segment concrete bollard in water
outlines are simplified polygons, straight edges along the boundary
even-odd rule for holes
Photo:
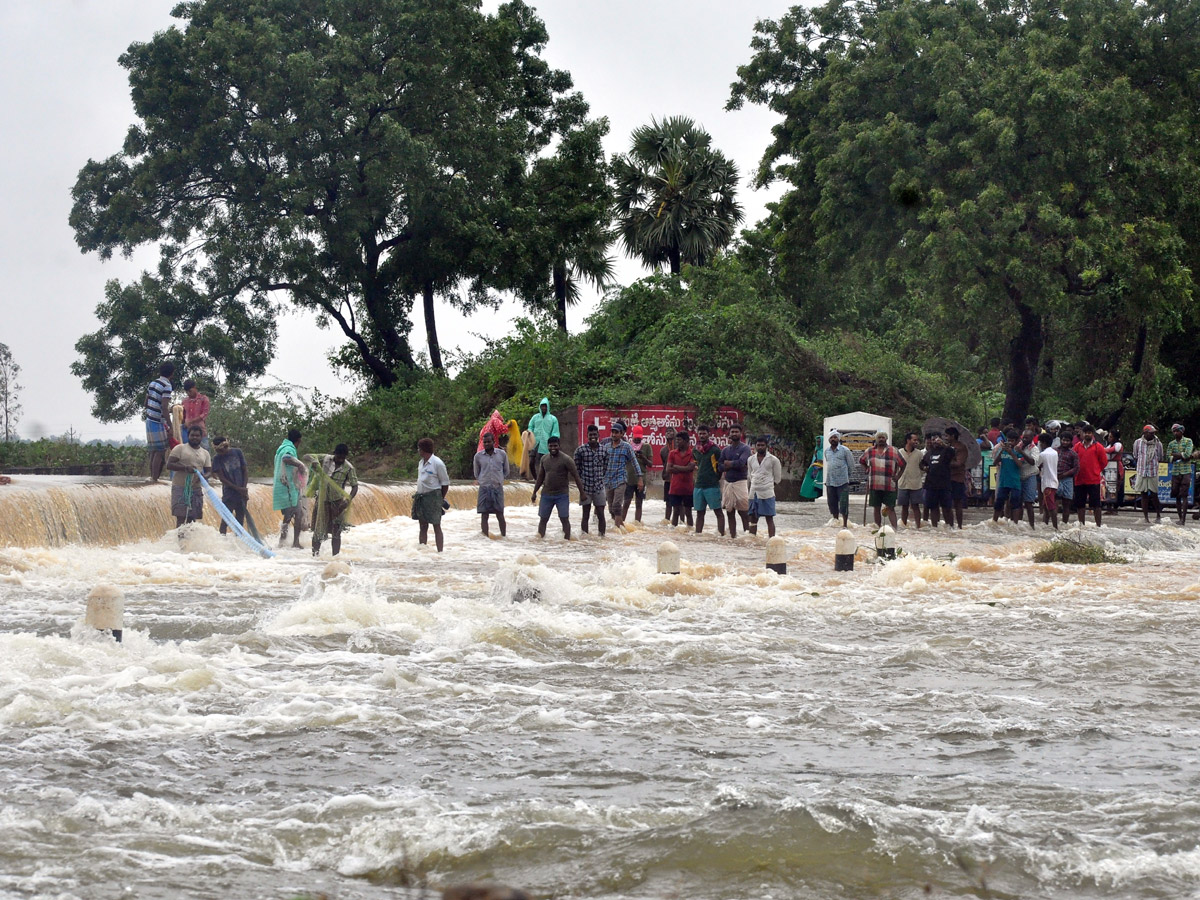
[[[659,574],[667,574],[676,575],[680,573],[680,552],[678,548],[673,542],[668,541],[661,544],[657,552],[657,570]]]
[[[116,642],[122,642],[124,595],[120,588],[113,585],[101,584],[94,587],[88,595],[85,619],[85,625],[111,633]]]
[[[895,533],[890,525],[884,525],[875,536],[875,545],[878,558],[885,560],[893,560],[896,558],[895,539]]]
[[[835,538],[835,571],[852,571],[854,567],[854,559],[857,547],[853,534],[847,529],[842,529]]]
[[[336,560],[327,564],[324,569],[321,576],[323,581],[329,581],[342,576],[351,574],[351,568],[348,563]]]
[[[785,541],[782,537],[776,536],[768,539],[766,550],[766,567],[778,574],[787,574],[787,550]]]

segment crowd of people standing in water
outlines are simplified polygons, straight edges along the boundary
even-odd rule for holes
[[[1101,432],[1085,421],[1072,424],[1051,420],[1043,428],[1035,417],[1028,416],[1022,430],[995,419],[974,438],[981,450],[990,451],[990,468],[995,470],[995,489],[986,480],[982,499],[992,501],[993,522],[1005,517],[1034,527],[1039,507],[1043,523],[1057,529],[1060,521],[1069,523],[1073,512],[1082,527],[1089,511],[1096,526],[1101,526],[1106,499],[1117,505],[1123,500],[1125,453],[1118,435]],[[911,514],[918,529],[924,520],[935,527],[942,521],[963,528],[963,512],[972,489],[968,470],[969,438],[952,426],[941,432],[906,432],[900,449],[889,446],[886,434],[876,434],[875,443],[857,462],[867,469],[869,502],[878,526],[886,513],[893,527],[897,527],[896,508],[905,527]],[[1164,446],[1153,424],[1146,424],[1129,457],[1136,470],[1132,488],[1145,521],[1161,522],[1163,509],[1159,498],[1160,464],[1168,465],[1171,494],[1180,526],[1186,524],[1196,462],[1200,455],[1182,424],[1171,425],[1172,440]],[[848,521],[849,472],[855,461],[834,432],[824,456],[824,485],[831,515]],[[1117,466],[1117,496],[1106,498],[1105,470],[1112,461]]]
[[[1021,430],[996,418],[974,438],[996,472],[994,491],[985,478],[982,498],[993,503],[993,522],[1003,517],[1035,527],[1037,508],[1045,525],[1068,524],[1073,511],[1082,527],[1089,510],[1097,527],[1103,522],[1104,471],[1114,457],[1123,469],[1123,445],[1086,423],[1047,422],[1044,428],[1030,415]],[[963,527],[965,506],[974,491],[968,467],[970,436],[951,425],[940,431],[905,433],[901,446],[893,446],[885,432],[876,433],[873,445],[857,458],[832,431],[823,454],[823,489],[832,519],[848,526],[851,485],[864,479],[875,525],[899,525]],[[640,523],[652,457],[641,426],[614,421],[604,441],[594,423],[572,454],[563,451],[559,424],[545,397],[525,430],[533,502],[538,506],[538,535],[545,537],[550,517],[557,514],[565,539],[571,539],[571,485],[578,491],[581,531],[604,536],[609,523],[623,530],[630,510]],[[775,536],[776,488],[783,479],[783,465],[762,436],[748,444],[741,424],[729,424],[725,445],[715,444],[710,425],[700,423],[694,431],[670,431],[659,455],[666,520],[702,533],[710,510],[719,536],[737,537],[739,520],[744,532],[755,534],[762,520],[769,536]],[[224,435],[209,441],[206,421],[212,404],[189,379],[179,415],[172,402],[174,366],[167,362],[148,389],[145,414],[152,481],[160,479],[164,466],[172,477],[171,509],[178,526],[201,519],[204,495],[195,475],[215,478],[222,485],[221,501],[235,521],[257,533],[247,509],[249,470],[243,453]],[[277,448],[273,469],[273,507],[281,516],[279,543],[299,548],[301,531],[312,529],[311,552],[317,556],[327,536],[336,556],[360,482],[343,443],[328,454],[300,454],[302,434],[293,428]],[[1171,426],[1172,440],[1165,446],[1149,423],[1133,446],[1134,486],[1144,518],[1161,522],[1159,467],[1168,464],[1179,524],[1185,524],[1196,461],[1200,455],[1180,423]],[[506,450],[510,427],[496,411],[482,429],[472,464],[482,533],[487,536],[493,516],[501,538],[507,535],[505,484],[517,474]],[[438,552],[445,547],[441,524],[451,480],[431,437],[418,441],[417,479],[411,510],[423,545],[432,530]],[[172,441],[172,416],[182,418],[179,442]],[[313,497],[311,511],[302,498]]]

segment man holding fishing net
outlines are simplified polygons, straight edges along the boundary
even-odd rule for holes
[[[310,476],[306,496],[314,497],[312,550],[313,556],[319,556],[321,545],[326,535],[330,537],[332,555],[337,556],[340,552],[342,532],[347,523],[349,509],[359,487],[356,469],[348,460],[348,446],[343,442],[335,447],[333,454],[310,455]]]
[[[171,450],[167,458],[166,468],[172,472],[171,510],[176,519],[177,528],[202,518],[203,508],[203,491],[195,474],[195,469],[201,469],[206,477],[211,473],[211,460],[209,452],[201,446],[203,432],[198,424],[189,429],[187,442],[178,445]]]

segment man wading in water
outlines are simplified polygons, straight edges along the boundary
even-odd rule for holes
[[[201,445],[203,433],[199,426],[193,426],[188,432],[188,441],[172,449],[167,459],[166,468],[172,472],[171,509],[179,528],[189,522],[198,521],[202,518],[203,492],[194,470],[201,469],[206,477],[211,473],[211,459],[209,453]]]
[[[444,500],[451,483],[444,462],[433,453],[434,441],[426,436],[418,441],[419,458],[416,491],[412,503],[411,516],[419,522],[419,544],[427,545],[429,525],[433,526],[437,552],[443,552],[444,540],[441,523],[443,513],[450,505]]]
[[[475,481],[478,486],[477,501],[477,512],[481,517],[481,531],[485,536],[489,536],[488,525],[489,514],[495,514],[501,537],[506,537],[504,483],[509,474],[509,462],[505,452],[496,450],[493,432],[484,432],[482,439],[483,449],[475,454],[473,461],[473,470]]]
[[[538,535],[544,539],[549,515],[556,509],[560,518],[565,539],[570,541],[570,509],[569,484],[573,477],[582,498],[586,492],[573,460],[560,452],[560,439],[552,436],[548,441],[548,453],[540,459],[531,502],[537,502],[537,495],[544,482],[545,486],[539,508]]]

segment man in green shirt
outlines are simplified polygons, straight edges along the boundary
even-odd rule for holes
[[[696,445],[692,455],[696,462],[695,479],[693,493],[693,505],[696,513],[695,526],[696,533],[702,533],[704,524],[705,512],[708,508],[712,508],[716,517],[719,535],[725,536],[725,523],[721,497],[719,461],[721,448],[711,441],[709,425],[702,424],[697,427]]]
[[[1184,425],[1174,424],[1172,428],[1173,440],[1166,446],[1166,456],[1171,466],[1171,496],[1176,499],[1177,511],[1181,527],[1186,525],[1186,520],[1189,494],[1192,482],[1194,466],[1193,459],[1194,449],[1193,440],[1184,436]]]

